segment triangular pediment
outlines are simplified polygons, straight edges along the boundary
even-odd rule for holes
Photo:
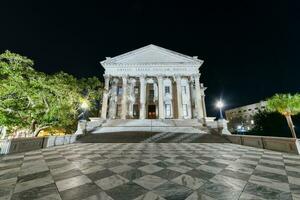
[[[196,58],[197,57],[192,57],[175,52],[158,46],[154,45],[151,44],[133,51],[111,58],[107,58],[106,60],[101,62],[103,65],[110,64],[132,65],[145,64],[145,65],[150,64],[170,64],[175,63],[180,64],[178,63],[187,64],[196,64],[201,65],[203,61]]]

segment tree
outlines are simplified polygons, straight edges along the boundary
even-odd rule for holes
[[[88,78],[83,78],[79,80],[79,87],[81,88],[83,96],[84,96],[84,100],[88,100],[86,101],[90,102],[90,107],[89,112],[91,116],[95,116],[95,117],[99,116],[100,104],[101,99],[102,101],[103,87],[103,83],[96,77],[90,77]]]
[[[287,125],[284,121],[284,116],[277,112],[271,112],[264,110],[265,111],[260,111],[256,113],[253,117],[254,122],[254,126],[247,134],[251,135],[268,136],[286,137],[287,134],[289,130]]]
[[[243,127],[246,123],[247,120],[241,116],[237,116],[239,117],[235,117],[229,120],[228,127],[230,131],[235,132],[237,131],[237,127],[240,126],[242,126]]]
[[[275,95],[267,100],[267,109],[271,111],[275,111],[280,113],[281,114],[286,118],[288,125],[293,137],[296,138],[297,138],[293,123],[292,118],[291,116],[296,115],[300,113],[300,95],[298,94],[293,95],[289,94],[275,94]]]
[[[10,130],[25,128],[28,125],[30,116],[28,115],[28,111],[30,108],[32,103],[32,99],[30,93],[30,84],[33,79],[32,77],[36,73],[32,67],[34,63],[29,59],[20,55],[7,51],[0,55],[0,124],[7,127]]]
[[[101,99],[102,83],[95,77],[79,80],[67,73],[61,72],[51,75],[36,71],[33,67],[34,63],[29,59],[20,55],[7,51],[0,55],[0,126],[6,126],[9,132],[13,132],[24,129],[30,134],[36,136],[42,130],[51,127],[60,127],[69,128],[76,127],[77,119],[80,109],[81,100],[92,101],[96,101]],[[91,110],[96,110],[95,103],[91,103]]]

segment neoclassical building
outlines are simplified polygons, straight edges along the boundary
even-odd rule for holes
[[[103,96],[101,118],[106,119],[193,119],[193,118],[202,120],[206,117],[205,98],[204,90],[206,89],[200,81],[200,76],[199,69],[204,62],[195,56],[192,57],[184,55],[152,44],[138,49],[112,58],[108,57],[101,64],[105,70],[104,76],[105,80],[105,90]]]

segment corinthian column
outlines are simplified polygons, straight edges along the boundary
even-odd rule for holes
[[[108,100],[109,90],[109,78],[111,78],[107,75],[104,75],[105,81],[104,91],[103,96],[102,108],[101,113],[101,118],[106,119],[107,111]]]
[[[204,92],[206,89],[203,84],[200,84],[201,90],[201,100],[203,112],[203,116],[206,117],[207,117],[206,109],[205,100],[205,92]]]
[[[123,83],[122,87],[123,91],[122,100],[121,115],[121,119],[126,119],[127,113],[127,76],[123,76],[122,79]]]
[[[199,78],[200,78],[200,74],[197,74],[193,76],[195,81],[195,94],[196,92],[195,99],[195,105],[197,116],[198,119],[202,119],[204,117],[203,113],[203,109],[201,99],[201,90]]]
[[[113,83],[111,87],[111,93],[109,103],[109,117],[110,119],[114,119],[116,118],[117,102],[117,93],[118,83],[119,79],[118,78],[114,78],[113,81]]]
[[[145,76],[141,76],[140,78],[139,76],[140,84],[140,119],[145,119],[146,109],[145,110],[146,96],[146,87]]]
[[[158,89],[159,95],[158,93],[159,99],[159,119],[163,119],[165,118],[164,115],[164,109],[163,94],[163,78],[162,76],[158,76],[157,78],[158,82]]]
[[[183,118],[182,107],[182,98],[181,83],[181,78],[180,76],[176,76],[176,82],[177,96],[178,112],[178,119],[182,119]]]

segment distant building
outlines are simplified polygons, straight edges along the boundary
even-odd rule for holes
[[[234,109],[226,110],[225,113],[226,118],[229,122],[228,127],[231,132],[245,132],[250,130],[254,127],[254,123],[253,116],[260,110],[262,111],[266,109],[266,101],[261,101],[261,102],[244,106],[235,108]]]

